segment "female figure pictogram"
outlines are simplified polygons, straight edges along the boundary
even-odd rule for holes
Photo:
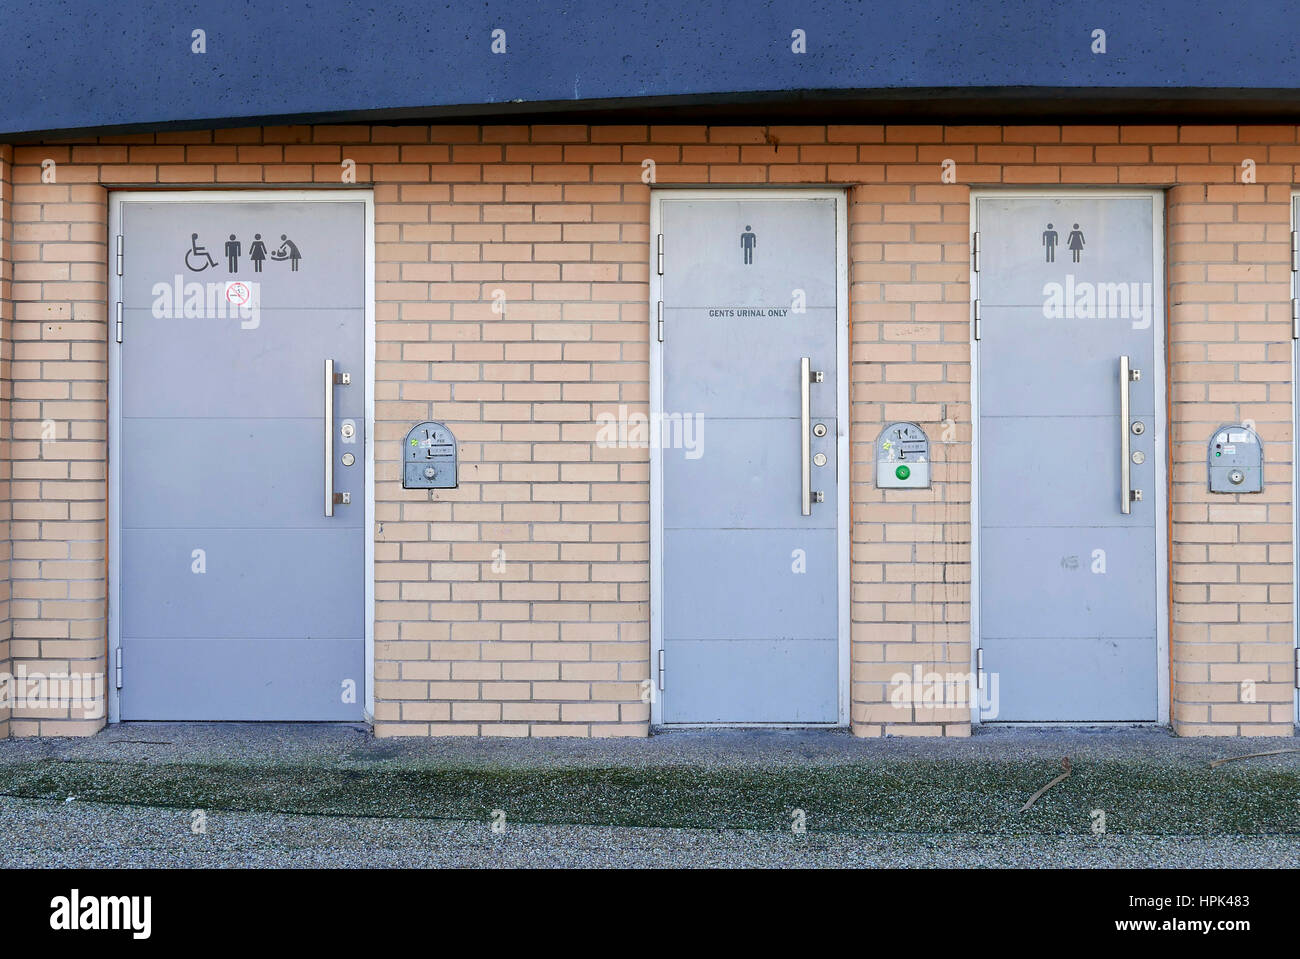
[[[257,233],[249,251],[249,259],[254,263],[254,272],[262,272],[262,265],[267,256],[267,249],[266,244],[262,241],[260,233]]]
[[[1080,262],[1080,258],[1081,252],[1084,246],[1084,238],[1078,223],[1074,223],[1072,231],[1069,234],[1067,240],[1067,246],[1072,252],[1072,258],[1075,263]]]

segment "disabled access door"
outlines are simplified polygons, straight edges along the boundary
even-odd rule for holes
[[[366,325],[368,200],[359,194],[293,199],[242,198],[236,194],[160,199],[134,193],[115,200],[117,296],[110,340],[113,378],[110,463],[113,522],[112,624],[120,655],[119,718],[130,720],[360,720],[365,696]]]
[[[982,667],[983,720],[1005,722],[1153,722],[1167,710],[1160,650],[1163,646],[1165,489],[1162,220],[1158,193],[979,194],[974,200],[975,322],[977,369],[977,583],[978,665]]]
[[[657,194],[652,349],[655,356],[651,431],[655,485],[654,627],[660,722],[668,724],[836,724],[844,721],[841,562],[846,551],[844,432],[846,402],[841,355],[845,346],[842,256],[843,196],[826,191],[809,195],[673,191]]]

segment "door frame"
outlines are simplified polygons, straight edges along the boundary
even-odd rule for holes
[[[1169,647],[1168,564],[1169,546],[1168,504],[1170,478],[1167,395],[1167,344],[1169,319],[1166,300],[1165,225],[1166,191],[1147,188],[1076,187],[1000,188],[971,189],[970,200],[970,238],[979,230],[978,201],[984,198],[1034,198],[1073,196],[1095,199],[1140,197],[1150,199],[1152,207],[1153,294],[1154,376],[1154,401],[1153,462],[1158,473],[1154,496],[1155,530],[1156,652],[1157,702],[1156,719],[1150,722],[1098,722],[1048,721],[1033,723],[1009,723],[989,719],[988,725],[1042,726],[1167,726],[1170,722],[1171,678]],[[981,570],[980,565],[980,464],[979,341],[974,338],[974,305],[979,296],[979,276],[970,261],[970,339],[972,433],[971,490],[971,579],[970,674],[976,677],[980,643]],[[972,725],[981,725],[978,697],[973,697],[970,709]]]
[[[650,367],[649,415],[656,420],[663,412],[663,345],[657,337],[657,305],[662,299],[662,279],[657,270],[658,238],[662,231],[662,203],[666,200],[733,200],[828,199],[835,201],[836,220],[837,462],[837,528],[838,718],[834,723],[663,723],[659,682],[663,640],[663,450],[650,443],[650,621],[651,632],[650,687],[651,725],[672,728],[742,728],[843,727],[849,725],[851,684],[850,563],[851,518],[850,505],[849,338],[847,188],[711,188],[652,188],[650,197],[649,294],[647,308]]]
[[[133,202],[178,202],[232,203],[266,201],[364,202],[364,352],[366,453],[364,563],[364,692],[363,721],[374,723],[374,619],[375,425],[375,260],[374,199],[371,189],[233,189],[160,191],[129,189],[109,193],[108,258],[109,296],[107,306],[108,382],[107,386],[108,572],[108,651],[106,685],[108,692],[108,723],[120,722],[120,691],[116,686],[114,666],[120,645],[121,538],[120,533],[121,497],[120,457],[122,372],[121,367],[121,345],[115,341],[115,304],[122,300],[122,278],[116,274],[116,236],[122,235],[123,205]]]
[[[1300,486],[1300,458],[1296,454],[1298,440],[1296,431],[1300,416],[1297,405],[1300,400],[1300,385],[1296,382],[1300,369],[1300,339],[1297,339],[1296,298],[1300,296],[1300,273],[1295,272],[1300,251],[1297,247],[1297,232],[1300,228],[1300,218],[1297,214],[1297,206],[1300,202],[1300,190],[1293,190],[1290,196],[1291,270],[1292,315],[1293,319],[1291,361],[1292,439],[1290,444],[1292,504],[1292,613],[1293,649],[1292,674],[1293,698],[1293,723],[1300,724],[1300,624],[1297,620],[1300,609],[1300,579],[1295,572],[1300,566],[1300,516],[1295,507],[1295,492]]]

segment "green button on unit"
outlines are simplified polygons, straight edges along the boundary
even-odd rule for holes
[[[896,468],[895,473],[896,477],[901,480],[907,480],[910,476],[910,468],[905,465],[901,465]]]

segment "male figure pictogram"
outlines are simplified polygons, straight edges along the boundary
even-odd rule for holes
[[[1042,241],[1046,249],[1046,262],[1050,263],[1054,262],[1055,248],[1059,240],[1059,234],[1053,228],[1053,224],[1049,222],[1046,229],[1042,235]]]
[[[753,263],[753,253],[756,246],[756,234],[752,232],[750,226],[746,224],[745,232],[741,234],[740,240],[740,244],[743,251],[743,261],[747,266]]]

